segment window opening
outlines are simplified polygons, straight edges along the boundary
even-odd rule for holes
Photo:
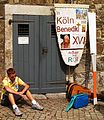
[[[18,35],[23,36],[27,35],[26,36],[28,35],[29,37],[29,24],[18,24]]]
[[[51,25],[51,34],[52,36],[56,36],[56,32],[55,25]]]

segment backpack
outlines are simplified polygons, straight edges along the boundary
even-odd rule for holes
[[[92,94],[90,89],[87,88],[82,86],[75,83],[70,83],[67,85],[66,92],[66,97],[69,101],[71,98],[71,97],[75,95],[80,93],[84,93],[88,95],[89,101],[92,97]]]
[[[67,107],[65,111],[67,112],[73,107],[75,109],[81,108],[87,106],[88,104],[88,95],[86,94],[77,94],[73,96],[72,95],[70,102],[69,102]]]

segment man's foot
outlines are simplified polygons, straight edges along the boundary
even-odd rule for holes
[[[13,112],[14,112],[16,116],[22,116],[23,113],[20,111],[18,107],[14,109],[13,108]]]
[[[44,108],[43,107],[39,105],[40,104],[36,102],[36,104],[32,104],[32,109],[34,109],[42,111]]]

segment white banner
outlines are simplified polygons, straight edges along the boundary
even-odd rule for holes
[[[62,57],[65,63],[66,64],[70,66],[74,66],[79,63],[82,55],[84,46],[86,42],[86,38],[87,24],[87,15],[89,6],[87,5],[82,5],[66,4],[55,4],[55,16],[56,30],[58,39],[58,43]]]

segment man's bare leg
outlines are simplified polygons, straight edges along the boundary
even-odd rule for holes
[[[11,104],[11,105],[15,105],[16,104],[14,98],[13,94],[10,94],[10,92],[8,97]]]
[[[26,93],[26,95],[28,98],[32,103],[32,108],[34,109],[43,110],[43,107],[39,105],[39,103],[35,101],[35,100],[32,95],[30,91],[28,90]]]
[[[28,90],[27,89],[26,95],[30,101],[33,101],[34,99],[30,91]]]
[[[9,93],[9,96],[8,97],[11,104],[13,108],[13,112],[14,110],[15,115],[20,116],[22,115],[22,113],[19,109],[15,102],[15,100],[13,94]]]

